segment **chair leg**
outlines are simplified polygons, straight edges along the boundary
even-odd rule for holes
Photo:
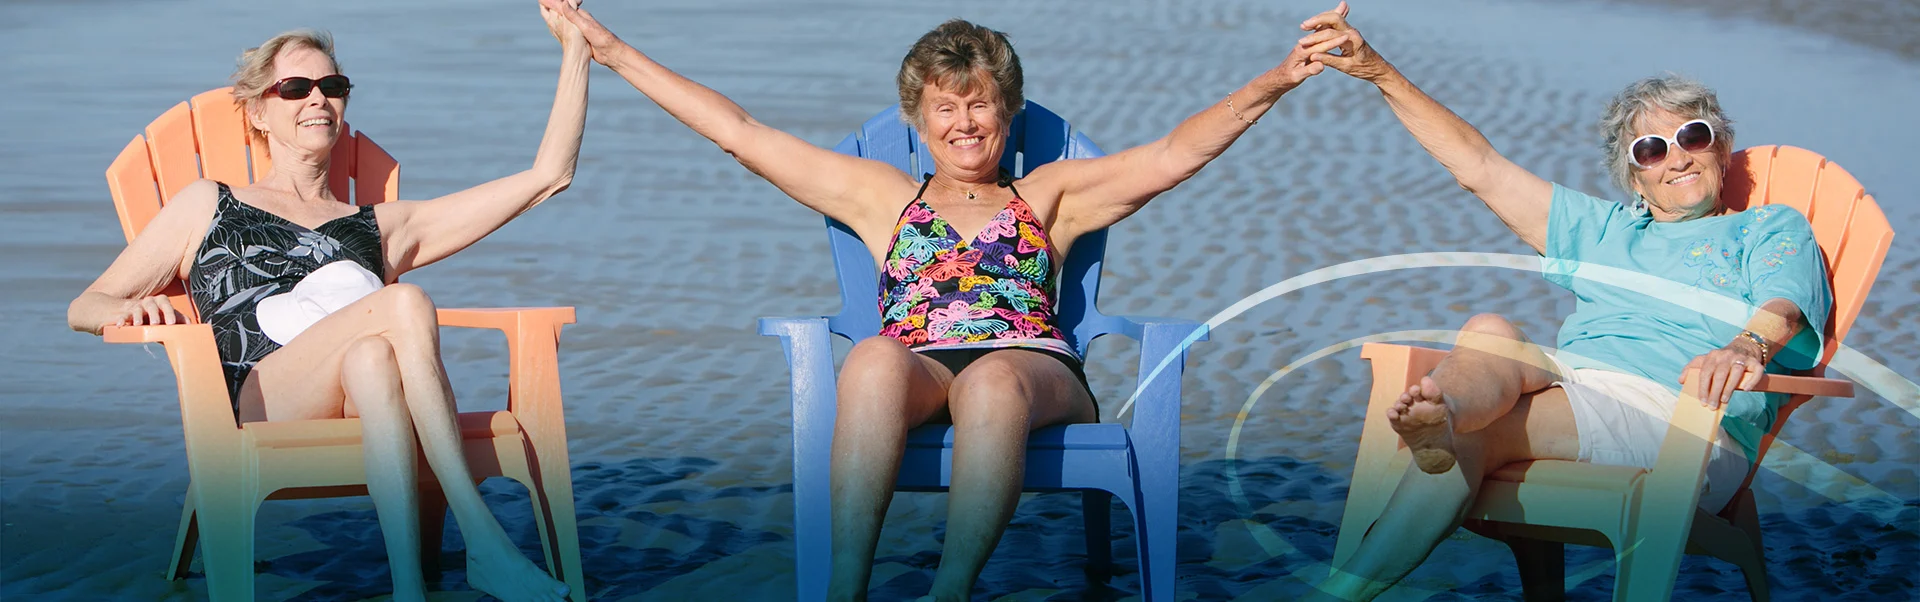
[[[1765,558],[1765,550],[1756,507],[1751,490],[1747,489],[1739,493],[1732,502],[1733,508],[1728,517],[1733,525],[1746,534],[1749,540],[1751,553],[1742,555],[1738,563],[1749,587],[1751,599],[1755,602],[1768,602],[1770,595]]]
[[[448,504],[444,493],[436,483],[420,483],[417,494],[419,514],[420,550],[420,564],[424,575],[431,579],[441,573],[441,559],[444,530],[448,514]]]
[[[579,543],[576,511],[569,464],[563,456],[555,458],[555,454],[541,454],[537,444],[529,440],[527,448],[532,454],[532,462],[527,463],[531,471],[528,479],[521,482],[527,487],[535,521],[550,574],[568,585],[571,599],[580,602],[587,600]]]
[[[223,488],[204,487],[197,494],[196,506],[199,528],[204,570],[210,600],[217,602],[252,600],[254,595],[254,524],[258,501],[242,488],[230,485]]]
[[[1143,477],[1138,494],[1141,503],[1133,509],[1140,566],[1142,598],[1147,602],[1169,602],[1176,599],[1175,569],[1177,562],[1177,510],[1178,498],[1177,483],[1155,483]]]
[[[580,553],[576,510],[571,492],[570,475],[562,475],[557,487],[553,479],[545,479],[540,491],[533,492],[531,496],[543,499],[547,518],[537,523],[543,526],[542,541],[551,540],[549,560],[549,568],[557,567],[557,576],[569,585],[571,599],[580,602],[587,600],[587,592],[584,585],[583,562]]]
[[[190,566],[197,543],[199,533],[196,517],[196,509],[193,489],[190,485],[184,501],[181,518],[176,537],[176,542],[167,572],[167,579],[175,581],[185,579],[188,575]]]
[[[1111,513],[1112,493],[1100,490],[1088,490],[1082,492],[1082,500],[1087,558],[1085,573],[1090,585],[1106,584],[1109,580],[1111,575]]]
[[[1515,536],[1509,536],[1502,539],[1515,556],[1523,591],[1523,599],[1529,602],[1557,602],[1565,599],[1565,563],[1564,544]]]

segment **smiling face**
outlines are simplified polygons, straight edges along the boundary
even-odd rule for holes
[[[315,88],[304,99],[286,100],[274,94],[267,94],[251,103],[248,112],[249,120],[270,142],[269,148],[281,147],[304,154],[328,154],[341,134],[346,98],[328,98]],[[276,82],[289,77],[302,77],[315,80],[338,72],[335,62],[323,52],[310,46],[291,44],[282,49],[273,59],[272,80]]]
[[[924,86],[919,106],[922,138],[932,154],[938,171],[964,181],[984,182],[996,179],[1007,136],[1007,121],[1001,94],[993,85],[991,78],[982,73],[971,79],[975,84],[972,90],[952,90],[935,81]]]
[[[1675,221],[1708,215],[1719,208],[1719,197],[1725,172],[1724,146],[1717,143],[1702,151],[1691,153],[1670,144],[1666,159],[1648,168],[1630,167],[1632,188],[1648,203],[1658,221]],[[1649,135],[1672,137],[1678,128],[1692,119],[1665,110],[1653,109],[1636,122],[1634,137]]]

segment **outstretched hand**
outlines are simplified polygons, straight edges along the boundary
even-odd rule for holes
[[[622,44],[621,40],[580,6],[580,0],[540,0],[543,16],[554,15],[559,19],[549,18],[549,26],[553,27],[556,20],[566,23],[581,36],[592,52],[593,59],[605,66],[611,58],[611,51]]]
[[[1314,63],[1323,64],[1357,78],[1376,83],[1381,78],[1392,72],[1392,67],[1370,47],[1360,33],[1347,22],[1348,5],[1343,1],[1334,9],[1315,16],[1303,22],[1300,28],[1310,33],[1300,41],[1299,48],[1312,50],[1309,60]],[[1333,49],[1339,50],[1339,54],[1332,54]]]

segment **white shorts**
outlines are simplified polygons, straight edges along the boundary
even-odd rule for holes
[[[1586,368],[1574,369],[1553,358],[1562,380],[1553,384],[1565,390],[1572,407],[1579,444],[1578,461],[1653,469],[1678,399],[1678,392],[1641,376],[1606,370]],[[1719,431],[1708,462],[1698,507],[1715,514],[1725,507],[1747,475],[1750,464],[1744,453],[1722,428],[1716,427]]]

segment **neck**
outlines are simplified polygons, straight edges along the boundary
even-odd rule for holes
[[[1722,215],[1726,213],[1725,206],[1717,200],[1696,207],[1667,210],[1651,203],[1646,203],[1651,215],[1656,222],[1679,222],[1702,218]]]
[[[336,202],[329,185],[330,153],[320,154],[295,150],[274,142],[270,146],[272,166],[268,175],[259,179],[259,184],[267,184],[267,188],[286,189],[303,201],[313,200],[331,202]]]

